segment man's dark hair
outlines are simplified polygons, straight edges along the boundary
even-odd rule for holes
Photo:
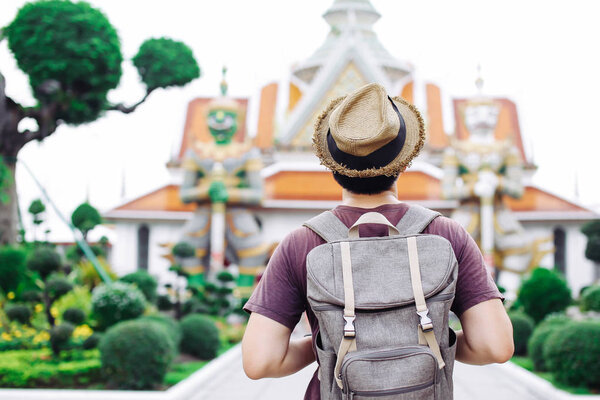
[[[397,179],[397,176],[388,177],[383,175],[374,177],[362,178],[345,176],[334,172],[333,176],[337,183],[345,189],[355,194],[364,194],[371,195],[380,193],[390,189]]]

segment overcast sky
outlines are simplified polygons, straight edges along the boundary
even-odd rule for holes
[[[264,84],[287,79],[291,65],[310,56],[323,42],[330,28],[321,17],[333,0],[238,0],[200,1],[96,0],[89,2],[101,9],[118,31],[126,61],[120,87],[109,94],[112,101],[136,102],[144,93],[137,74],[129,61],[145,38],[165,36],[183,41],[191,47],[202,70],[202,77],[181,89],[158,90],[133,114],[110,113],[94,123],[78,127],[63,126],[42,144],[30,143],[20,154],[65,214],[69,215],[88,193],[92,203],[104,212],[122,202],[121,189],[125,178],[127,198],[133,198],[166,184],[169,179],[165,164],[183,128],[187,102],[195,96],[217,96],[221,66],[227,64],[230,95],[244,97],[255,96]],[[372,4],[383,16],[374,28],[380,40],[392,55],[413,64],[420,78],[438,84],[445,99],[474,95],[478,63],[482,66],[485,95],[506,97],[516,102],[526,148],[539,168],[533,181],[540,186],[573,200],[575,192],[575,176],[579,177],[579,201],[590,206],[600,206],[600,186],[596,177],[600,139],[597,118],[600,108],[600,68],[598,8],[595,1],[497,1],[465,0],[443,1],[372,0]],[[33,104],[26,77],[17,68],[4,40],[0,45],[0,70],[6,77],[8,95],[27,105]],[[16,178],[23,211],[40,192],[21,168]],[[0,27],[10,22],[25,1],[0,0]],[[56,222],[52,227],[54,239],[69,239],[67,232]]]

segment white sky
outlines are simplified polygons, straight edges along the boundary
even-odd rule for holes
[[[126,181],[126,198],[133,198],[159,187],[170,180],[165,166],[177,137],[182,133],[187,103],[195,96],[217,96],[222,64],[227,64],[230,95],[246,97],[256,95],[264,84],[285,79],[292,65],[310,56],[325,40],[329,27],[321,17],[333,0],[210,0],[152,0],[95,0],[90,2],[104,11],[119,33],[126,62],[120,87],[109,95],[112,101],[136,102],[144,93],[137,74],[129,61],[145,38],[165,36],[183,41],[191,47],[202,70],[202,77],[182,89],[158,90],[133,114],[110,113],[94,123],[78,127],[63,126],[53,135],[40,144],[31,142],[20,154],[67,216],[89,194],[91,203],[103,211],[120,204],[123,175]],[[444,1],[370,0],[383,17],[374,26],[381,42],[394,57],[413,63],[420,78],[439,84],[446,99],[475,95],[476,65],[481,64],[485,81],[484,94],[505,97],[516,102],[525,144],[539,168],[533,180],[540,186],[572,199],[577,175],[581,203],[596,207],[600,205],[600,189],[596,179],[600,143],[597,119],[600,108],[599,6],[593,1],[496,1],[464,0]],[[0,69],[7,81],[7,94],[28,106],[33,102],[25,75],[17,68],[4,40],[0,45]],[[17,172],[18,191],[25,220],[29,220],[26,210],[31,200],[41,195],[31,180],[22,169]],[[0,26],[6,26],[25,2],[17,0],[0,0]],[[53,239],[70,239],[66,231],[51,215]]]

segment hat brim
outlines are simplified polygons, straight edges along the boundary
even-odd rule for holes
[[[361,170],[352,169],[335,161],[330,152],[327,143],[327,136],[329,128],[329,118],[331,113],[346,96],[333,99],[328,106],[318,118],[315,124],[315,129],[313,139],[313,145],[316,154],[322,164],[334,172],[350,177],[366,178],[380,176],[396,176],[403,172],[410,164],[413,159],[418,155],[424,144],[425,140],[425,129],[423,119],[416,107],[400,97],[391,98],[405,121],[406,131],[406,137],[405,142],[400,152],[391,162],[384,166],[379,168],[372,168]]]

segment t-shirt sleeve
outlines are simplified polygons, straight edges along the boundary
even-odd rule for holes
[[[249,300],[244,306],[244,310],[250,313],[255,312],[278,322],[293,330],[299,320],[304,310],[304,297],[298,283],[297,271],[299,266],[293,265],[292,261],[295,252],[294,245],[294,232],[284,238],[275,251],[268,264],[264,274]]]
[[[484,262],[483,257],[476,243],[466,230],[458,223],[451,219],[444,217],[438,217],[432,222],[424,232],[443,236],[450,241],[458,262],[458,274],[455,298],[451,308],[454,313],[460,316],[463,312],[479,303],[493,299],[504,299],[486,268]]]

